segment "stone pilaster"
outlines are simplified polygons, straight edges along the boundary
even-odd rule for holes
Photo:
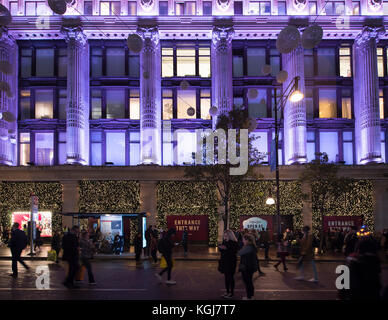
[[[233,109],[233,71],[231,67],[232,65],[232,46],[231,44],[234,33],[233,28],[229,27],[213,27],[212,40],[211,52],[212,60],[212,95],[213,105],[218,108],[218,115],[224,114]],[[218,117],[213,117],[213,126],[214,128]]]
[[[72,164],[89,165],[89,45],[86,37],[81,28],[77,27],[66,28],[64,27],[62,32],[68,45],[67,88],[66,128],[66,138],[67,164]]]
[[[17,148],[15,146],[17,134],[17,123],[18,109],[17,105],[18,101],[18,50],[16,42],[13,37],[8,34],[6,28],[0,28],[0,61],[8,62],[11,66],[11,74],[0,72],[0,81],[5,85],[9,85],[9,90],[5,90],[5,86],[0,92],[0,115],[1,113],[0,122],[0,165],[16,165],[17,158],[16,153]],[[5,112],[12,114],[14,121],[9,122],[4,120],[3,113]]]
[[[140,212],[147,212],[147,227],[151,225],[156,226],[157,224],[157,206],[156,185],[156,181],[140,181]]]
[[[303,221],[303,226],[308,226],[312,229],[312,195],[311,184],[309,183],[303,182],[301,188],[302,188],[303,200],[303,207],[302,211]]]
[[[380,128],[379,107],[377,59],[376,44],[380,35],[384,32],[383,28],[364,27],[363,31],[357,36],[353,45],[353,66],[354,76],[353,81],[354,85],[354,105],[355,125],[356,159],[356,164],[378,163],[382,161],[381,156]]]
[[[144,28],[138,27],[138,34],[143,38],[143,48],[140,55],[140,104],[140,137],[141,159],[141,163],[146,164],[161,164],[161,64],[161,58],[159,36],[157,28]]]
[[[387,228],[388,228],[388,180],[385,179],[381,180],[373,180],[373,203],[374,207],[375,227],[375,232],[380,232]]]
[[[307,162],[306,147],[306,104],[304,99],[298,102],[292,102],[287,99],[284,106],[284,144],[285,164],[289,165],[294,164]],[[299,76],[300,78],[298,82],[299,90],[305,95],[304,64],[304,52],[303,47],[299,46],[291,52],[287,54],[282,54],[283,66],[283,70],[288,71],[288,78],[283,84],[283,90],[285,90],[295,77]]]
[[[75,213],[79,211],[78,202],[79,204],[79,186],[78,181],[62,181],[62,213]],[[72,227],[72,224],[77,221],[70,216],[62,216],[62,227]]]

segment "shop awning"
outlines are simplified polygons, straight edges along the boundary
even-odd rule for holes
[[[74,218],[80,219],[95,218],[99,218],[102,216],[110,216],[108,215],[114,216],[133,217],[133,218],[140,217],[144,217],[146,216],[146,212],[132,213],[81,213],[77,212],[73,213],[71,212],[68,212],[64,213],[58,213],[64,216],[70,216]]]

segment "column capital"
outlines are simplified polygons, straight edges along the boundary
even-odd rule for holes
[[[374,40],[377,42],[381,36],[385,34],[385,28],[382,26],[376,27],[368,26],[364,26],[361,32],[359,33],[355,39],[355,44],[358,46],[368,45],[370,40]]]
[[[144,42],[144,46],[143,46],[145,50],[153,50],[159,46],[160,41],[159,36],[159,32],[157,27],[143,27],[139,26],[137,30],[137,34],[142,38]]]
[[[215,47],[219,49],[225,49],[229,46],[230,46],[234,33],[234,31],[233,27],[228,26],[222,27],[224,26],[216,26],[213,28],[212,37],[212,42]]]
[[[11,47],[16,46],[16,41],[13,36],[8,33],[8,28],[4,27],[0,27],[0,45],[3,46],[9,46]]]
[[[82,28],[80,26],[72,27],[67,27],[63,26],[61,30],[61,32],[63,35],[66,42],[68,43],[71,41],[73,41],[81,45],[81,46],[85,46],[87,43],[87,37],[84,33]]]

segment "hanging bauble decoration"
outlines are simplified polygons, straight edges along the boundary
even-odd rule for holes
[[[216,106],[212,106],[209,110],[209,114],[212,116],[216,116],[218,113],[218,108]]]
[[[12,21],[12,17],[8,9],[4,6],[0,4],[0,26],[5,26],[9,25]]]
[[[280,53],[289,53],[296,48],[300,44],[301,38],[299,30],[294,26],[287,26],[280,32],[276,41],[276,47]]]
[[[248,99],[253,100],[257,98],[258,94],[258,90],[255,88],[250,88],[248,91]]]
[[[59,15],[63,15],[66,12],[67,8],[67,4],[65,0],[48,0],[48,4],[52,11],[55,13]]]
[[[187,113],[189,117],[194,116],[195,112],[195,109],[193,107],[189,107],[187,110]]]
[[[140,53],[143,47],[143,40],[138,34],[134,33],[132,34],[130,34],[127,39],[127,43],[129,50],[135,53]]]
[[[284,70],[282,70],[277,74],[276,78],[277,82],[281,84],[285,82],[287,80],[288,76],[288,72]]]
[[[323,35],[323,31],[322,27],[315,25],[314,25],[305,29],[302,35],[302,44],[303,48],[308,49],[312,49],[320,43],[322,39]]]
[[[182,82],[181,80],[180,87],[182,90],[187,90],[189,87],[189,82],[185,80],[183,80]]]
[[[0,72],[4,73],[5,74],[12,74],[12,65],[7,61],[0,61]]]
[[[264,76],[266,76],[270,74],[272,69],[271,67],[272,66],[267,64],[263,66],[261,71]]]

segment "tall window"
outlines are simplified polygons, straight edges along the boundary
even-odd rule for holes
[[[308,2],[309,10],[309,14],[312,15],[316,15],[317,13],[317,2],[315,1],[310,1]]]
[[[352,14],[355,15],[360,15],[361,13],[360,5],[360,1],[352,1]]]
[[[162,103],[163,107],[162,114],[162,119],[164,120],[168,120],[173,118],[173,90],[169,89],[163,89],[162,94]]]
[[[270,49],[270,60],[271,72],[271,76],[275,76],[279,73],[280,69],[280,54],[278,50],[276,49]]]
[[[311,88],[307,88],[306,86],[305,93],[305,100],[304,98],[306,105],[306,118],[309,119],[314,119],[314,100],[313,89]]]
[[[135,120],[139,120],[140,118],[140,91],[137,89],[130,89],[129,92],[129,118]]]
[[[162,48],[162,77],[173,77],[174,75],[174,52],[173,48]]]
[[[340,67],[340,76],[345,77],[350,77],[352,76],[351,69],[351,51],[349,47],[342,47],[339,49]]]
[[[233,50],[233,77],[243,77],[244,75],[244,61],[243,52],[239,50]]]
[[[337,110],[336,93],[336,89],[319,89],[319,118],[337,118]]]
[[[278,4],[278,15],[285,15],[287,14],[286,1],[279,1]]]
[[[201,89],[200,92],[200,106],[201,118],[204,119],[211,119],[211,117],[209,113],[209,110],[211,106],[211,96],[210,89]]]
[[[9,10],[12,16],[16,16],[18,13],[18,2],[16,1],[10,1],[9,4]]]
[[[58,118],[61,119],[65,120],[66,118],[66,108],[67,90],[65,89],[59,89],[58,92]]]
[[[38,119],[52,119],[53,117],[53,91],[52,89],[46,90],[42,90],[38,89],[40,90],[35,90],[35,118]]]
[[[29,90],[20,90],[19,106],[20,108],[20,119],[22,120],[31,118],[31,91]]]
[[[137,2],[135,1],[129,1],[128,4],[128,15],[132,16],[136,16],[137,14]]]
[[[262,68],[266,63],[266,52],[265,48],[248,48],[247,51],[247,68],[248,76],[262,76]]]
[[[125,132],[106,132],[106,162],[110,162],[117,166],[122,166],[126,164],[125,155]]]
[[[249,4],[249,14],[254,15],[270,15],[271,13],[271,2],[269,1],[250,1]]]
[[[129,137],[129,164],[132,165],[136,165],[140,164],[140,133],[138,132],[130,132]]]
[[[185,119],[196,118],[196,90],[179,90],[178,88],[177,93],[177,118],[180,119]],[[195,111],[193,115],[189,115],[188,112],[189,108],[193,108]]]
[[[46,133],[35,133],[35,164],[38,165],[49,166],[53,165],[54,155],[54,134],[50,132],[50,133],[44,132]]]
[[[195,68],[195,49],[185,48],[179,48],[181,49],[177,49],[177,76],[180,77],[191,76],[195,76],[196,73]]]
[[[30,162],[30,133],[20,133],[19,138],[19,157],[20,165],[24,166],[27,165],[28,162]]]
[[[248,99],[248,108],[249,116],[252,118],[267,118],[267,90],[265,89],[261,89],[251,88],[251,90],[257,90],[257,94],[256,98],[254,98]]]
[[[39,77],[47,77],[54,76],[54,49],[49,48],[46,48],[42,49],[36,49],[36,76]]]
[[[381,155],[383,163],[387,163],[386,154],[386,135],[385,130],[381,130]]]
[[[196,15],[196,2],[194,1],[184,1],[178,0],[180,1],[176,1],[175,6],[175,14],[178,15]]]
[[[343,15],[345,12],[345,2],[343,1],[328,1],[325,7],[326,15]]]
[[[100,131],[92,131],[90,132],[91,152],[91,165],[94,166],[98,166],[102,165],[102,132]]]
[[[125,76],[125,49],[123,48],[107,48],[106,51],[106,75],[109,76]]]
[[[342,118],[352,119],[352,113],[351,94],[351,89],[342,89]]]
[[[120,1],[101,1],[100,4],[100,15],[120,15],[121,4]]]
[[[116,89],[107,89],[106,92],[106,101],[107,119],[121,119],[125,118],[125,90],[123,89],[118,90]]]
[[[98,119],[102,118],[102,91],[100,90],[91,90],[91,119]]]
[[[318,56],[318,75],[321,76],[335,76],[336,74],[335,52],[335,48],[318,48],[317,52]]]
[[[381,89],[379,89],[379,103],[380,115],[380,119],[384,119],[384,91]]]
[[[377,59],[378,73],[378,77],[384,77],[384,63],[383,52],[383,48],[379,47],[378,49],[377,47]]]
[[[343,161],[348,165],[352,165],[353,163],[353,133],[350,131],[344,131],[343,134]]]
[[[315,132],[313,131],[307,131],[307,140],[306,149],[307,161],[310,162],[316,158],[315,152],[316,154],[315,145]]]
[[[338,138],[338,133],[337,131],[333,132],[320,131],[319,133],[320,147],[320,152],[323,153],[323,152],[327,154],[329,162],[338,162],[339,158],[338,157],[339,153]]]
[[[25,4],[25,15],[28,16],[38,16],[50,14],[48,10],[45,10],[49,7],[47,6],[46,8],[46,2],[44,1],[26,1]]]
[[[67,154],[66,153],[66,132],[58,132],[58,164],[61,165],[66,163]]]
[[[309,49],[305,49],[304,52],[304,69],[305,77],[313,77],[314,75],[314,57],[313,50]]]

